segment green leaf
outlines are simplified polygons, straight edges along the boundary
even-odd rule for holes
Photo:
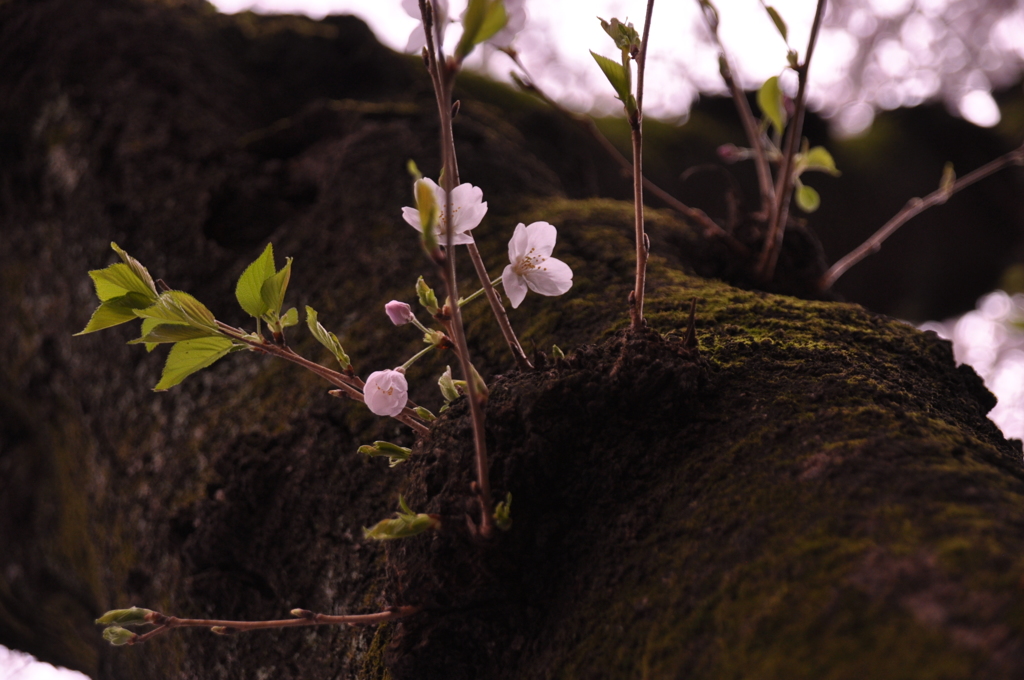
[[[456,59],[461,61],[472,52],[474,47],[492,37],[507,24],[507,16],[503,0],[470,0],[462,19],[463,27],[463,34],[457,46],[455,53]]]
[[[154,281],[152,277],[144,266],[134,258],[129,255],[116,244],[112,242],[111,247],[131,270],[136,277],[143,283],[147,290],[149,297],[154,298],[158,295]]]
[[[263,282],[260,293],[263,301],[267,306],[268,310],[265,315],[272,314],[276,315],[280,313],[290,279],[291,272],[292,258],[286,258],[286,265],[278,272]]]
[[[86,327],[76,335],[83,335],[118,325],[137,319],[137,310],[144,308],[150,304],[148,299],[144,295],[134,292],[130,292],[122,296],[109,299],[101,303],[93,313]]]
[[[205,337],[219,336],[219,334],[209,330],[186,325],[174,324],[164,324],[158,323],[154,328],[140,337],[130,341],[128,344],[138,344],[145,343],[149,346],[164,343],[173,343]],[[155,321],[148,318],[146,321]]]
[[[142,318],[155,319],[163,323],[188,325],[217,332],[216,318],[208,308],[190,294],[180,291],[170,291],[162,294],[152,306],[136,311],[136,315]]]
[[[115,263],[104,269],[90,271],[89,275],[93,280],[98,298],[103,302],[125,295],[130,292],[134,292],[151,301],[155,301],[156,297],[155,292],[151,291],[145,281],[139,278],[129,266],[123,263]]]
[[[631,95],[630,88],[630,73],[628,69],[621,64],[608,58],[591,51],[589,51],[603,72],[615,91],[619,99],[625,103]]]
[[[798,205],[804,212],[811,213],[817,210],[820,205],[820,197],[817,191],[809,186],[798,183],[795,190],[795,198]]]
[[[111,610],[107,612],[102,616],[94,621],[96,624],[105,625],[111,625],[113,624],[121,626],[144,625],[150,623],[146,618],[149,615],[155,613],[151,610],[137,607],[132,607],[127,609]]]
[[[272,244],[268,244],[263,253],[244,270],[237,283],[235,293],[240,306],[251,316],[259,318],[266,314],[269,309],[261,294],[262,287],[266,281],[276,274]]]
[[[778,12],[774,7],[765,5],[765,8],[771,19],[784,41],[788,42],[788,32],[786,24],[783,20]]]
[[[368,445],[360,446],[357,452],[373,457],[386,457],[389,459],[390,467],[394,467],[402,462],[408,460],[411,455],[411,448],[402,447],[385,441],[375,441],[372,446]]]
[[[414,410],[419,417],[427,422],[431,422],[436,420],[436,416],[430,411],[424,407],[418,405]]]
[[[410,537],[431,529],[436,529],[440,527],[441,523],[437,517],[422,513],[417,514],[412,512],[403,497],[399,496],[400,512],[396,513],[395,519],[383,520],[372,527],[363,529],[365,538],[380,540],[386,540]]]
[[[766,80],[759,90],[757,96],[757,102],[763,113],[771,122],[780,136],[784,132],[786,121],[786,113],[783,106],[783,94],[779,84],[779,79],[776,75]]]
[[[166,390],[178,384],[190,375],[211,365],[233,350],[233,342],[228,338],[219,336],[217,337],[201,338],[179,342],[172,347],[159,382],[154,388],[154,392]]]
[[[147,318],[142,320],[141,329],[141,335],[144,336],[161,324],[160,320]],[[157,343],[146,343],[146,348],[147,352],[152,352],[157,347]]]
[[[640,36],[631,23],[623,23],[614,17],[610,22],[598,17],[603,29],[613,40],[617,48],[624,50],[630,54],[639,49],[641,41]]]
[[[297,309],[293,307],[288,310],[280,319],[281,326],[285,328],[297,325],[298,321],[298,313]]]
[[[802,170],[813,171],[813,170],[825,172],[833,176],[838,176],[841,174],[836,167],[834,160],[828,150],[821,146],[815,146],[805,153],[798,163]]]
[[[311,307],[306,305],[306,317],[307,325],[312,335],[333,354],[343,369],[348,369],[350,365],[350,360],[343,348],[337,337],[334,333],[328,332],[318,320],[318,313]]]

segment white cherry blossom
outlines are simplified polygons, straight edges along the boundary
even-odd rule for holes
[[[367,379],[363,388],[365,405],[375,414],[381,416],[397,416],[404,408],[408,400],[408,385],[405,377],[401,371],[389,369],[372,373]]]
[[[465,245],[473,242],[473,238],[468,232],[480,224],[487,211],[487,202],[482,200],[482,190],[468,183],[464,183],[454,188],[451,193],[451,207],[453,234],[452,245]],[[419,180],[428,184],[434,192],[439,210],[438,224],[436,228],[438,243],[443,246],[447,245],[448,234],[445,209],[446,197],[444,189],[431,180],[426,178]],[[403,207],[403,219],[418,231],[423,231],[418,209],[413,207]]]
[[[435,39],[439,44],[443,44],[444,34],[449,23],[448,14],[448,0],[431,0],[434,9]],[[406,52],[419,53],[426,45],[426,38],[424,28],[421,22],[411,33],[405,49]],[[422,19],[419,6],[419,0],[403,0],[402,6],[406,13],[418,20]]]
[[[550,256],[556,241],[557,229],[547,222],[536,222],[526,226],[521,223],[517,226],[513,236],[509,243],[509,257],[510,263],[504,270],[502,276],[503,287],[514,309],[518,307],[524,299],[528,289],[546,296],[556,296],[566,293],[572,286],[572,271],[567,264]]]

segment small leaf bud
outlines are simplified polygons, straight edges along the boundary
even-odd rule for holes
[[[101,625],[131,626],[136,625],[144,625],[151,622],[147,617],[156,613],[151,610],[137,607],[132,607],[127,609],[112,610],[107,612],[94,622]]]
[[[120,646],[131,643],[138,635],[126,629],[119,626],[110,626],[104,630],[102,636],[104,640],[115,646]]]

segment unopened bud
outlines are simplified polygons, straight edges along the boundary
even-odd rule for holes
[[[110,626],[104,630],[102,636],[104,640],[115,646],[121,646],[129,643],[138,635],[119,626]]]
[[[290,614],[294,617],[304,619],[311,619],[315,616],[313,612],[309,610],[297,608],[290,611]]]
[[[392,300],[385,305],[385,311],[392,323],[397,326],[404,325],[410,323],[414,320],[414,315],[410,306],[406,303],[396,300]]]
[[[106,625],[124,626],[143,625],[151,622],[147,617],[155,613],[151,610],[137,607],[130,607],[132,608],[113,610],[109,611],[99,618],[95,620],[95,624]]]

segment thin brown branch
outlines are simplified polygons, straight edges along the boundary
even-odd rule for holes
[[[479,534],[487,539],[493,534],[494,522],[489,480],[489,469],[483,407],[487,396],[480,393],[470,359],[458,298],[458,288],[455,266],[454,230],[452,224],[451,190],[457,185],[457,164],[452,127],[452,89],[458,65],[442,61],[428,30],[427,34],[428,70],[432,71],[440,124],[442,157],[444,170],[443,186],[446,193],[445,208],[445,223],[448,227],[443,262],[438,262],[446,285],[451,317],[450,334],[456,345],[461,371],[466,382],[472,423],[477,477],[476,492],[481,511]],[[426,23],[428,13],[426,0],[420,0],[421,12]],[[481,282],[490,283],[485,270]]]
[[[327,615],[300,610],[296,610],[296,618],[279,620],[245,621],[202,619],[183,619],[154,612],[148,617],[157,628],[129,639],[127,644],[133,645],[142,643],[176,628],[200,627],[214,629],[221,633],[249,632],[254,630],[329,625],[367,625],[385,622],[412,615],[420,611],[420,607],[403,606],[371,614],[355,615]]]
[[[794,181],[792,174],[794,157],[802,139],[802,131],[806,110],[808,72],[823,18],[827,0],[818,0],[815,14],[804,59],[797,69],[798,79],[798,89],[793,120],[787,130],[783,157],[780,164],[776,185],[775,200],[770,213],[769,227],[764,242],[761,255],[756,268],[757,276],[765,283],[773,278],[776,265],[781,248],[788,216]]]
[[[957,180],[948,188],[941,187],[924,198],[913,198],[892,218],[862,244],[835,263],[819,280],[819,290],[828,290],[849,269],[869,255],[879,251],[882,243],[905,223],[928,208],[945,203],[952,195],[973,184],[1011,165],[1024,165],[1024,145],[980,167]]]
[[[303,357],[290,348],[263,341],[252,341],[243,330],[218,321],[218,328],[227,335],[259,352],[287,360],[300,366],[323,378],[336,387],[347,396],[359,402],[364,402],[363,381],[356,376],[338,372]],[[427,434],[429,429],[415,412],[416,404],[410,401],[395,418],[421,435]]]
[[[646,270],[649,251],[649,241],[644,228],[642,149],[643,97],[646,59],[654,0],[648,0],[643,33],[637,61],[636,110],[630,116],[631,136],[633,155],[633,174],[636,253],[636,266],[635,287],[630,301],[631,325],[635,331],[644,326],[643,307],[646,279]]]
[[[718,33],[717,14],[713,20],[709,14],[709,10],[698,0],[701,12],[712,39],[719,51],[720,69],[721,75],[731,94],[747,138],[753,152],[761,199],[762,212],[766,217],[770,215],[776,196],[762,133],[744,92],[734,78],[730,62]]]

